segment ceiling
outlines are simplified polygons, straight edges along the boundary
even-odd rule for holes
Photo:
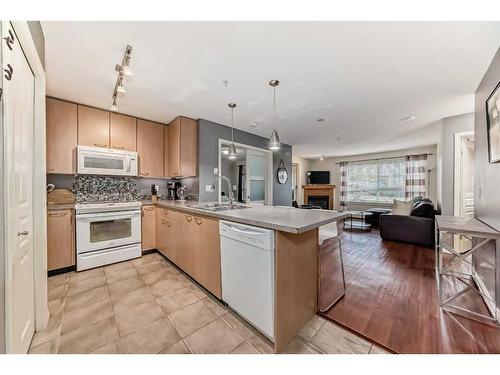
[[[275,127],[283,141],[294,146],[294,154],[305,157],[338,156],[387,151],[437,143],[437,127],[433,122],[442,118],[474,111],[473,94],[499,46],[500,22],[56,22],[42,22],[46,40],[47,95],[108,109],[111,104],[111,96],[116,78],[115,64],[120,63],[127,43],[133,46],[131,65],[135,75],[126,82],[127,93],[119,97],[120,112],[155,121],[168,122],[178,115],[206,119],[230,126],[228,102],[236,102],[234,127],[267,137]],[[271,79],[279,79],[281,83],[277,90],[277,120],[273,123]],[[416,120],[409,122],[400,120],[414,115]]]

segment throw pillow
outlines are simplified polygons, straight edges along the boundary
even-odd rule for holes
[[[427,202],[425,201],[421,201],[411,212],[411,216],[414,216],[428,218],[433,218],[435,215],[435,211],[432,203]]]
[[[409,216],[413,208],[413,201],[402,201],[394,199],[393,204],[392,215],[400,215]]]

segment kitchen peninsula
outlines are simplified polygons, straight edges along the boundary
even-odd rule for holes
[[[274,231],[273,289],[274,303],[274,337],[268,337],[273,341],[275,352],[280,352],[314,314],[317,310],[318,246],[318,227],[345,218],[344,213],[325,210],[305,210],[286,207],[258,206],[229,210],[219,210],[217,204],[201,204],[195,201],[161,201],[155,202],[143,201],[143,242],[152,243],[152,232],[154,237],[155,248],[218,298],[222,300],[221,269],[221,246],[219,228],[221,222],[236,223]],[[150,218],[148,224],[144,219],[146,215]]]

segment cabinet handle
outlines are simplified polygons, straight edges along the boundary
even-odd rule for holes
[[[14,35],[13,34],[11,30],[8,31],[9,35],[9,36],[3,38],[6,42],[7,46],[11,51],[13,50],[12,45],[15,41]]]
[[[47,170],[51,171],[55,171],[55,168],[50,168]]]
[[[146,211],[152,211],[156,208],[153,206],[149,207],[143,207],[143,210]]]
[[[66,215],[67,213],[68,212],[64,212],[60,213],[49,213],[49,216],[52,217],[62,217]]]
[[[201,218],[195,217],[194,219],[197,225],[201,225],[202,223],[203,222]]]
[[[30,233],[27,231],[21,231],[23,232],[19,232],[18,231],[17,236],[26,236]]]
[[[148,172],[141,172],[140,175],[143,176],[148,176],[151,174]]]
[[[164,219],[162,219],[161,222],[162,224],[166,224],[168,222]]]
[[[126,148],[123,146],[112,146],[113,150],[114,149],[124,150]]]
[[[185,215],[186,220],[189,222],[191,222],[193,219],[193,217],[189,215]]]
[[[168,210],[167,209],[163,209],[163,211],[164,215],[168,215]]]
[[[167,226],[167,227],[171,227],[172,223],[168,221],[166,222]]]
[[[107,145],[106,145],[94,143],[94,146],[99,147],[106,148],[109,146]]]

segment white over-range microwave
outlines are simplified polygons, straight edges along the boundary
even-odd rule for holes
[[[107,175],[136,176],[138,175],[138,156],[137,152],[109,149],[95,147],[83,146],[79,145],[77,148],[77,174]]]

